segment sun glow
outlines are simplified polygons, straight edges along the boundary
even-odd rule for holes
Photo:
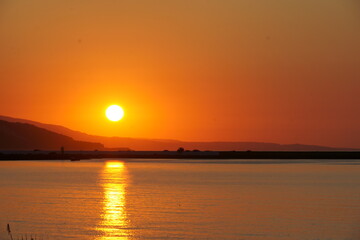
[[[114,121],[114,122],[118,121],[122,119],[124,115],[124,111],[120,106],[116,105],[110,105],[106,110],[106,116],[110,121]]]

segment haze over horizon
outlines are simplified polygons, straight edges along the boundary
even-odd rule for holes
[[[82,1],[71,2],[38,0],[34,1],[14,0],[0,2],[0,86],[3,91],[0,97],[0,115],[60,125],[93,135],[159,139],[176,139],[186,141],[232,141],[273,142],[285,144],[297,143],[352,148],[360,148],[360,110],[358,106],[360,87],[360,3],[354,0],[280,1],[219,1],[215,0],[201,1]],[[114,123],[107,120],[104,113],[107,106],[118,103],[125,109],[125,116],[121,121]]]

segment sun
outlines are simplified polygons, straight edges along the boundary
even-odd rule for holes
[[[121,106],[115,105],[110,105],[106,110],[106,116],[110,121],[114,121],[114,122],[118,121],[122,119],[124,115],[124,111]]]

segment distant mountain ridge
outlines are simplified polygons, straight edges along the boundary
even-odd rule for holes
[[[249,150],[256,151],[351,151],[359,149],[343,148],[337,148],[322,146],[298,144],[283,144],[254,142],[188,142],[176,140],[158,139],[145,139],[121,137],[107,137],[91,135],[77,131],[58,125],[46,124],[24,119],[20,119],[3,116],[0,116],[0,120],[3,120],[11,122],[18,122],[31,124],[40,128],[70,137],[78,141],[94,142],[101,143],[107,148],[113,148],[114,150],[123,149],[127,149],[148,151],[175,150],[181,147],[191,150],[196,149],[204,151],[206,150],[221,151],[245,151]]]
[[[88,150],[103,149],[104,147],[101,143],[94,143],[81,141],[77,141],[67,136],[63,135],[26,123],[15,122],[11,122],[0,120],[0,150],[33,150],[37,149],[42,150],[60,150],[61,147],[63,147],[67,150]]]

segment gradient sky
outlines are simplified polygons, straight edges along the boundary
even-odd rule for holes
[[[77,130],[98,135],[173,139],[197,141],[254,141],[314,144],[343,147],[360,147],[360,3],[356,0],[226,0],[192,0],[112,1],[79,0],[75,1],[53,0],[0,0],[0,115],[4,115],[61,125]],[[114,123],[107,121],[103,112],[109,104],[119,104],[126,110],[126,116],[121,122]]]

